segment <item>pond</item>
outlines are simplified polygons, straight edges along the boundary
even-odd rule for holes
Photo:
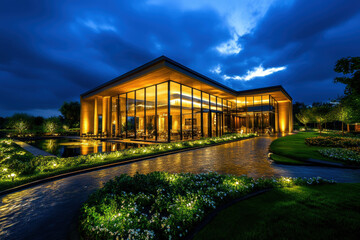
[[[61,157],[71,157],[81,155],[85,155],[93,153],[106,152],[113,151],[117,151],[129,148],[137,148],[143,146],[142,144],[131,143],[117,142],[107,142],[96,140],[84,140],[80,139],[60,138],[55,138],[51,139],[44,139],[25,141],[27,143],[33,146],[43,150],[54,155]]]

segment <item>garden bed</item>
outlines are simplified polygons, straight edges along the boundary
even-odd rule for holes
[[[352,165],[360,165],[360,139],[352,137],[334,136],[318,136],[316,137],[306,138],[305,143],[310,146],[318,146],[323,147],[317,151],[323,156]]]
[[[243,139],[255,136],[254,134],[232,134],[220,137],[206,138],[199,140],[170,143],[156,144],[134,149],[129,149],[118,151],[92,154],[66,158],[62,158],[49,156],[41,156],[35,157],[18,146],[11,140],[6,139],[0,140],[0,162],[1,166],[0,175],[0,191],[6,189],[37,180],[78,170],[127,161],[135,159],[163,154],[189,149],[209,146]]]
[[[266,179],[262,178],[256,179],[245,176],[222,175],[215,173],[192,174],[188,173],[178,174],[172,174],[164,172],[154,172],[146,175],[138,174],[132,177],[125,175],[121,175],[105,184],[103,188],[92,194],[81,210],[80,223],[80,233],[86,239],[180,239],[184,237],[193,229],[195,225],[202,221],[206,215],[218,207],[230,201],[262,189],[272,188],[287,187],[298,185],[309,185],[329,183],[334,182],[316,178],[272,178]]]
[[[319,146],[310,146],[305,143],[305,139],[311,137],[317,137],[319,133],[313,132],[299,132],[299,133],[279,138],[273,141],[270,146],[270,151],[277,155],[271,157],[275,162],[280,163],[299,164],[301,165],[306,164],[307,159],[316,159],[333,162],[339,162],[332,159],[324,156],[320,154],[319,149],[323,148]],[[275,156],[280,156],[284,158],[282,158],[278,161],[280,159]]]
[[[279,138],[273,141],[270,146],[270,150],[272,153],[271,158],[274,162],[282,164],[302,165],[306,164],[329,165],[337,166],[340,164],[346,164],[339,167],[357,167],[359,161],[351,161],[355,155],[360,153],[360,139],[355,137],[345,137],[338,134],[330,133],[323,133],[323,136],[319,136],[319,133],[313,132],[299,132],[299,133]],[[312,161],[308,161],[309,159],[322,160],[316,162]],[[329,164],[323,164],[320,162],[329,162]],[[330,149],[335,147],[342,150]],[[348,151],[354,152],[352,154]]]

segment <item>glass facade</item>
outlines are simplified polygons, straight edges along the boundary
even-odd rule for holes
[[[274,132],[277,128],[276,124],[277,114],[277,101],[270,95],[243,96],[232,99],[224,99],[173,81],[167,81],[162,83],[115,96],[111,97],[111,137],[132,138],[139,140],[156,141],[163,142],[196,139],[203,137],[211,137],[220,136],[226,133],[236,132],[249,133],[255,132],[260,133]]]

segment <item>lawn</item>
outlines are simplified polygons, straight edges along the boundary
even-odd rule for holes
[[[278,188],[271,191],[238,203],[228,208],[221,212],[203,229],[195,236],[194,240],[207,239],[205,240],[216,239],[359,239],[360,233],[360,183],[354,184],[343,184],[312,186],[295,186],[291,188]]]
[[[291,164],[298,164],[296,163],[305,164],[301,161],[305,161],[310,158],[323,160],[333,162],[340,162],[324,156],[320,154],[319,150],[325,147],[314,146],[310,146],[305,143],[305,138],[309,138],[319,136],[319,133],[313,132],[299,132],[299,133],[279,138],[272,142],[270,146],[270,150],[275,154],[273,160],[279,163],[289,162]],[[287,158],[292,161],[287,161],[286,157]]]

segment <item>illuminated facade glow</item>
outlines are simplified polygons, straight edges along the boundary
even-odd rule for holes
[[[166,142],[217,136],[232,132],[252,133],[278,132],[292,132],[292,100],[288,93],[280,86],[243,91],[235,91],[200,74],[168,58],[163,56],[81,95],[81,134],[96,135],[100,134],[110,137],[151,141],[162,141]]]

